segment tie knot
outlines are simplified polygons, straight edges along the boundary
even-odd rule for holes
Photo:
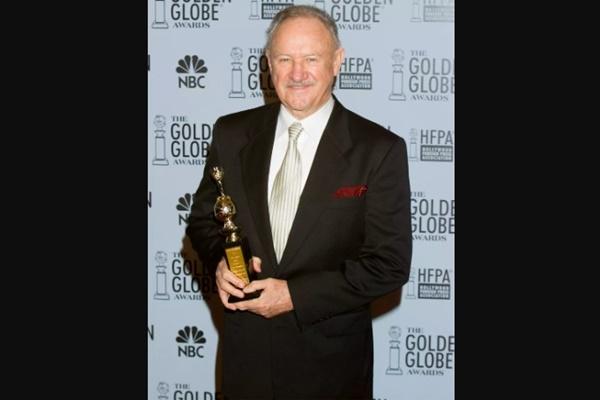
[[[292,141],[296,141],[300,133],[303,129],[302,125],[298,122],[294,122],[288,129],[289,134]]]

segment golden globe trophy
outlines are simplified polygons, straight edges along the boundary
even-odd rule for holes
[[[224,224],[220,232],[226,238],[223,245],[225,254],[226,261],[230,270],[239,278],[247,284],[250,283],[252,273],[249,269],[249,264],[251,255],[247,239],[241,235],[241,229],[233,223],[233,218],[236,213],[235,205],[230,196],[224,194],[223,184],[224,170],[220,167],[216,166],[211,169],[211,176],[216,183],[220,194],[217,198],[213,208],[216,219]],[[246,294],[244,298],[239,298],[234,296],[230,296],[228,302],[233,303],[240,301],[252,299],[260,296],[260,291]]]

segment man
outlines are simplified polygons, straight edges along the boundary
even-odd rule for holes
[[[187,233],[204,264],[214,268],[219,295],[225,308],[223,343],[223,392],[228,399],[372,399],[373,347],[370,301],[399,288],[408,280],[411,257],[410,195],[405,142],[398,136],[344,108],[332,95],[332,86],[344,57],[334,21],[323,11],[310,6],[292,6],[283,10],[274,18],[268,32],[266,53],[274,87],[281,102],[221,117],[215,124],[212,143],[203,178],[195,195]],[[234,200],[237,210],[235,221],[249,241],[253,257],[251,266],[258,275],[247,286],[227,268],[218,231],[222,226],[213,217],[213,207],[218,191],[210,176],[210,168],[217,165],[224,169],[224,192]],[[260,290],[260,297],[233,303],[228,302],[230,296],[240,297]]]

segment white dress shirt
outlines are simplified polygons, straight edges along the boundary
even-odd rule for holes
[[[334,105],[333,97],[330,97],[328,101],[318,110],[309,116],[301,120],[297,120],[282,104],[279,111],[277,124],[270,165],[268,183],[268,199],[270,199],[273,185],[276,176],[282,164],[288,144],[289,138],[288,129],[291,124],[297,121],[302,124],[303,130],[300,134],[297,141],[297,146],[300,153],[302,166],[302,190],[303,190],[321,138],[326,125],[331,115]]]

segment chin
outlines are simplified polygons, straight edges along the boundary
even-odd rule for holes
[[[301,101],[293,100],[288,102],[289,108],[290,108],[296,111],[304,111],[308,106],[308,102],[304,101]]]

